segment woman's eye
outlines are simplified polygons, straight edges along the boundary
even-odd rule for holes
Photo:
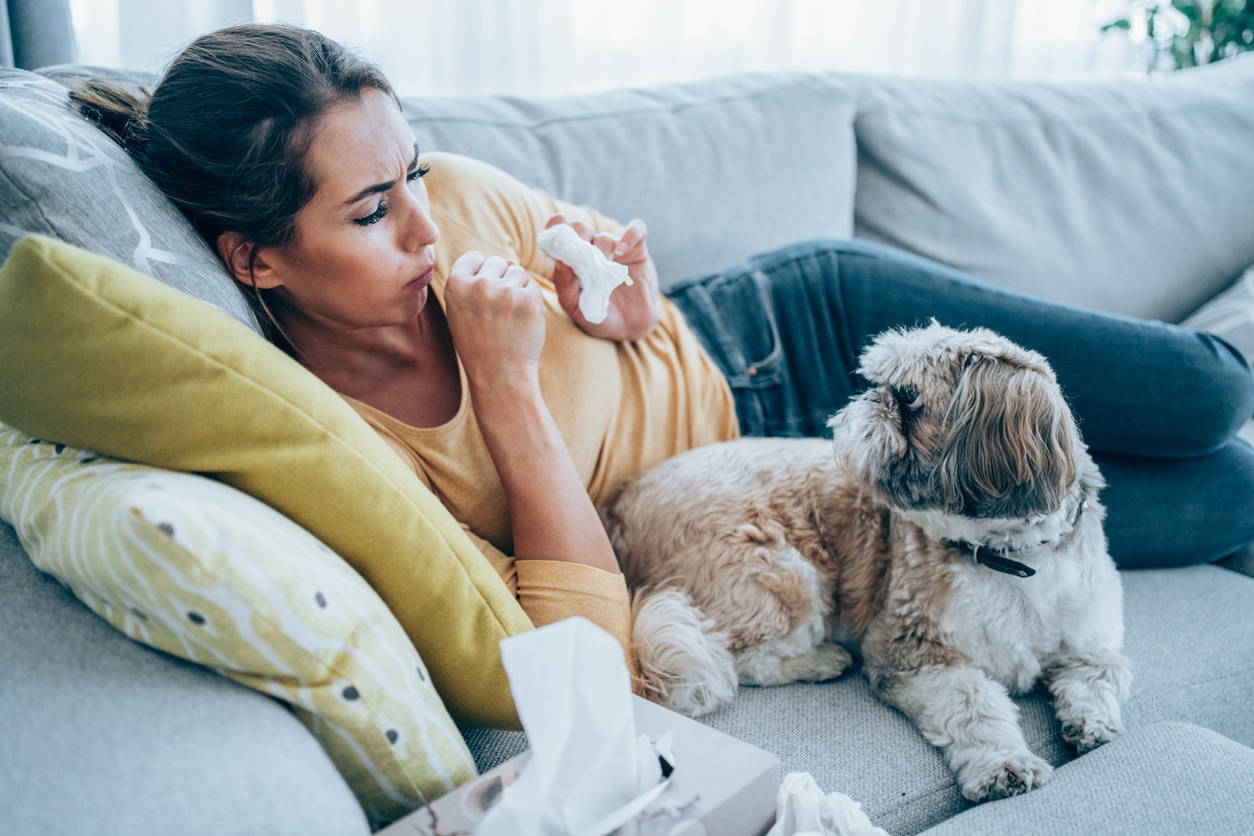
[[[413,182],[425,176],[430,170],[429,165],[424,164],[418,167],[413,171],[407,173],[406,178],[408,182]]]
[[[368,215],[363,217],[354,219],[354,222],[361,226],[369,226],[383,219],[388,214],[388,207],[386,203],[381,201],[375,211]]]

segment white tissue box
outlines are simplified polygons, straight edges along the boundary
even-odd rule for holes
[[[618,836],[762,836],[774,822],[779,782],[778,757],[641,698],[632,697],[637,732],[656,740],[669,731],[672,735],[675,766],[671,784],[656,800],[626,824],[613,832]],[[530,754],[525,752],[379,832],[379,836],[440,836],[472,832],[489,805],[523,768]]]

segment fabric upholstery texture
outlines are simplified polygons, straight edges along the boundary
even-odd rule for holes
[[[859,151],[855,228],[857,236],[891,244],[1023,292],[1118,313],[1177,322],[1230,282],[1254,260],[1254,236],[1249,234],[1248,144],[1242,138],[1254,135],[1254,54],[1151,81],[1053,82],[954,82],[883,78],[851,79],[863,88],[855,128]]]
[[[588,205],[624,223],[640,217],[649,229],[649,248],[664,288],[688,276],[712,273],[757,253],[806,238],[851,236],[855,154],[852,130],[853,102],[847,92],[812,75],[769,73],[636,90],[549,99],[482,97],[468,99],[402,98],[403,109],[423,151],[443,150],[474,157],[502,168],[525,183],[576,204]]]
[[[36,439],[0,425],[0,517],[13,524],[34,565],[57,578],[97,614],[132,639],[218,671],[240,683],[288,703],[337,765],[372,822],[392,821],[475,776],[473,760],[402,629],[372,589],[336,555],[308,533],[267,506],[223,484],[196,475],[170,472],[123,462]]]
[[[214,305],[260,334],[260,328],[249,306],[219,261],[180,213],[119,146],[72,108],[66,87],[32,72],[0,69],[0,204],[6,208],[0,220],[0,260],[7,254],[15,241],[28,234],[42,234],[74,244],[118,261]]]
[[[88,610],[57,582],[34,568],[10,526],[0,522],[0,705],[6,711],[0,730],[0,830],[10,834],[180,834],[212,836],[228,833],[264,833],[276,836],[349,836],[370,833],[364,814],[342,778],[309,732],[281,705],[203,668],[133,643]]]
[[[938,749],[930,745],[904,715],[876,700],[861,673],[856,669],[831,682],[766,688],[742,687],[731,706],[700,719],[712,727],[777,754],[781,761],[781,774],[808,770],[825,791],[840,791],[859,801],[873,821],[895,836],[915,834],[971,806],[964,800]],[[1123,572],[1126,636],[1124,651],[1134,664],[1133,692],[1124,709],[1124,720],[1130,732],[1167,720],[1191,723],[1227,736],[1240,745],[1254,745],[1254,721],[1246,701],[1234,695],[1254,693],[1254,646],[1247,633],[1249,602],[1254,599],[1254,580],[1214,566]],[[1017,700],[1027,744],[1055,767],[1071,760],[1047,695],[1035,691]]]
[[[310,531],[363,575],[397,617],[432,674],[432,679],[454,718],[471,724],[518,726],[497,643],[501,638],[530,628],[530,622],[493,569],[438,500],[340,397],[288,356],[227,316],[122,265],[60,242],[34,237],[18,242],[0,272],[0,420],[31,435],[162,468],[212,475],[268,504]]]
[[[1248,832],[1254,817],[1254,794],[1250,793],[1249,778],[1254,772],[1254,750],[1207,730],[1186,723],[1161,723],[1138,729],[1061,768],[1049,785],[1021,796],[983,804],[926,831],[929,836],[1000,836],[1011,833],[1027,836],[1071,836],[1078,833],[1099,833],[1105,836],[1143,836],[1147,834],[1232,834]]]

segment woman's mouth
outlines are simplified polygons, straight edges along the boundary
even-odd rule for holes
[[[415,290],[424,288],[430,284],[434,275],[434,268],[433,268],[416,277],[404,285],[405,289],[410,290]]]

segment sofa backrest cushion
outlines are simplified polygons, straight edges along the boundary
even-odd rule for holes
[[[245,299],[219,261],[179,211],[142,172],[125,151],[72,107],[66,86],[37,74],[13,69],[0,69],[0,206],[5,207],[0,223],[0,261],[19,238],[33,233],[57,238],[113,259],[212,304],[260,334],[258,323]],[[89,71],[63,75],[67,84],[83,80]]]
[[[741,75],[685,84],[549,99],[482,97],[464,99],[404,98],[401,104],[423,151],[450,151],[483,160],[558,198],[591,207],[624,223],[638,217],[648,226],[650,250],[664,288],[685,277],[712,273],[754,254],[805,238],[851,236],[855,161],[852,127],[853,100],[845,90],[813,75],[780,73]]]
[[[1254,258],[1254,217],[1249,209],[1254,191],[1254,55],[1142,82],[1126,79],[1095,82],[957,82],[878,78],[843,78],[861,92],[855,127],[859,150],[855,227],[856,235],[895,245],[1020,291],[1104,310],[1176,322],[1235,278]]]

